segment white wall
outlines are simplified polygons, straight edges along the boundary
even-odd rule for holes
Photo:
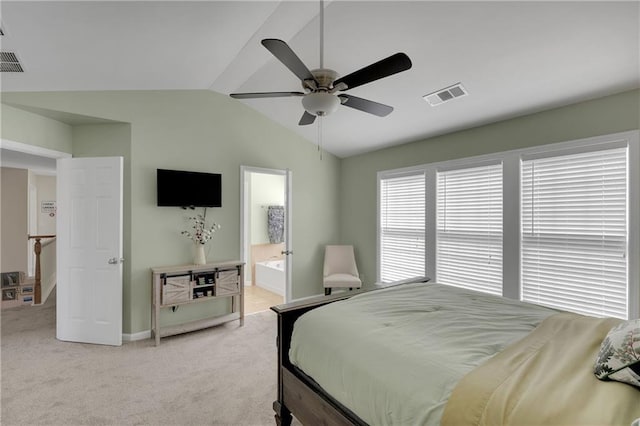
[[[267,220],[267,207],[271,205],[277,205],[284,206],[285,200],[285,176],[281,175],[276,175],[256,173],[252,173],[250,186],[251,188],[251,244],[269,244]]]
[[[37,189],[37,231],[38,235],[55,235],[56,231],[56,217],[50,215],[49,211],[43,212],[42,209],[42,203],[49,201],[56,202],[56,180],[55,176],[35,175],[32,181],[35,185]]]
[[[1,171],[0,183],[1,187],[1,231],[0,238],[1,242],[0,263],[1,272],[21,271],[27,273],[28,237],[28,170],[3,167]]]

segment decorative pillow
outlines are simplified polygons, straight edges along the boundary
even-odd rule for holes
[[[640,387],[640,319],[624,321],[611,329],[602,343],[594,368],[594,373],[598,379],[605,380],[613,380],[630,384],[634,386]]]

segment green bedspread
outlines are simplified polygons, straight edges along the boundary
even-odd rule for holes
[[[311,377],[331,395],[371,425],[410,425],[419,424],[438,425],[445,405],[455,385],[466,373],[530,332],[544,319],[557,311],[538,306],[435,283],[417,283],[393,287],[363,294],[318,308],[300,317],[295,324],[289,356],[291,361]]]

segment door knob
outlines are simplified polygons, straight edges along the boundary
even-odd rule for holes
[[[108,264],[116,264],[124,262],[124,258],[119,258],[113,257],[108,260]]]

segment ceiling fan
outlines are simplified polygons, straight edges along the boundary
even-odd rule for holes
[[[317,116],[323,117],[335,111],[340,104],[378,116],[383,117],[393,112],[393,107],[347,94],[339,93],[406,70],[410,69],[412,65],[411,61],[405,53],[397,53],[340,78],[336,72],[323,66],[323,47],[324,6],[321,0],[320,5],[320,65],[318,69],[309,70],[289,46],[284,41],[277,39],[264,39],[261,43],[281,62],[300,79],[304,91],[278,92],[234,93],[229,96],[238,99],[285,97],[301,97],[303,106],[305,110],[298,124],[303,125],[312,124]]]

